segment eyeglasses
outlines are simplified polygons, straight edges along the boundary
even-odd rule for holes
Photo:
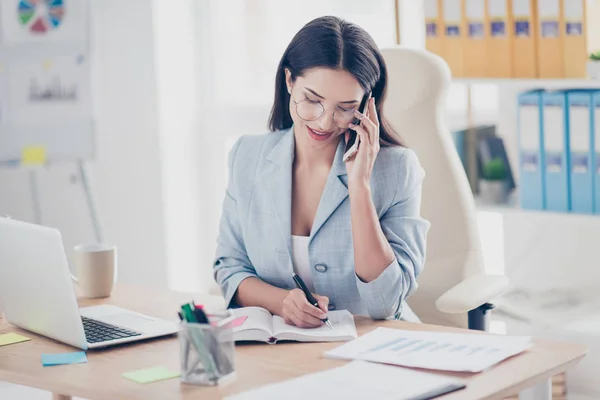
[[[305,121],[314,121],[319,119],[325,112],[325,108],[321,102],[308,99],[305,99],[298,102],[292,99],[296,107],[296,112],[299,117],[300,118]],[[335,111],[333,113],[333,121],[336,126],[341,129],[347,129],[349,124],[353,122],[355,119],[354,113],[355,109],[345,109],[337,106]]]

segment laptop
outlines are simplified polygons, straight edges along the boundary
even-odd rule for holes
[[[103,305],[79,308],[61,235],[56,229],[0,217],[0,299],[7,321],[16,326],[84,350],[104,347],[174,334],[178,331],[178,324],[174,321],[167,321],[111,305]]]

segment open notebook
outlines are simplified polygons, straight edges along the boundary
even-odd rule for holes
[[[234,341],[261,341],[272,344],[282,340],[309,342],[323,342],[348,341],[357,338],[357,334],[353,316],[346,310],[330,311],[327,315],[333,326],[333,330],[324,325],[318,328],[304,329],[286,324],[282,318],[272,314],[264,308],[258,307],[246,307],[231,310],[235,319],[228,324],[231,330]]]

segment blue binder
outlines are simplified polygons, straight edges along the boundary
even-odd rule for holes
[[[542,126],[542,96],[543,90],[542,89],[520,93],[518,97],[518,108],[517,115],[518,123],[519,163],[520,186],[519,193],[521,208],[528,209],[540,210],[545,208],[545,203],[544,194],[545,190],[544,161],[544,155],[543,150],[544,142]]]
[[[545,201],[546,209],[551,211],[566,212],[570,211],[570,198],[569,193],[570,183],[569,162],[570,158],[567,103],[567,92],[563,91],[542,92],[542,119],[544,162],[545,186]]]
[[[568,123],[570,158],[569,162],[570,182],[570,197],[571,211],[579,213],[592,213],[594,208],[594,176],[592,164],[593,160],[593,115],[592,98],[594,91],[590,90],[583,91],[568,91],[567,96]]]

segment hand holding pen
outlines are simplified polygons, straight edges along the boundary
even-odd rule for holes
[[[333,328],[326,315],[328,308],[329,300],[326,296],[313,295],[308,289],[300,277],[294,274],[293,277],[298,289],[291,290],[283,302],[283,315],[284,320],[287,324],[294,325],[301,328],[313,328],[321,326],[325,323],[328,327]]]

